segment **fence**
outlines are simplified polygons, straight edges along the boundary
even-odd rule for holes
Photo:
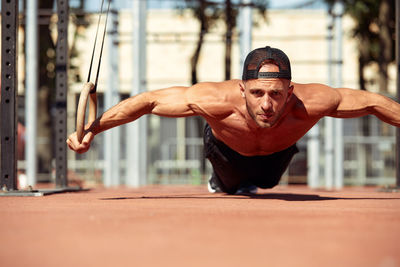
[[[370,185],[390,185],[395,184],[395,150],[396,146],[395,137],[395,127],[386,124],[371,116],[366,120],[362,118],[344,120],[344,184],[361,186]],[[204,184],[211,173],[212,169],[211,164],[203,157],[203,143],[202,138],[187,138],[180,142],[175,138],[171,138],[158,145],[160,152],[155,155],[156,158],[150,159],[148,167],[148,184]],[[69,175],[91,183],[101,183],[104,170],[103,136],[96,137],[90,151],[83,155],[76,155],[68,160]],[[291,184],[306,183],[307,171],[307,138],[303,138],[297,144],[300,151],[294,158],[282,179],[282,184],[293,183]],[[126,149],[121,149],[121,158],[119,166],[114,166],[120,169],[120,181],[123,185],[126,178]],[[320,185],[323,186],[324,172],[323,136],[321,136],[320,179]],[[369,131],[369,136],[358,134],[366,121],[368,125],[364,130]],[[19,170],[24,171],[26,162],[22,160],[17,162]],[[182,145],[184,149],[184,158],[177,152],[182,149]],[[123,130],[120,135],[126,135]],[[123,142],[120,147],[124,148]]]

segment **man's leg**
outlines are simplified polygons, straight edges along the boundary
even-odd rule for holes
[[[278,184],[282,176],[288,167],[294,155],[300,151],[295,144],[287,149],[261,158],[257,160],[257,166],[253,166],[252,170],[256,171],[255,172],[250,180],[257,186],[264,189],[268,188],[272,188]]]
[[[213,173],[209,182],[212,189],[213,186],[216,191],[221,191],[230,194],[234,194],[236,192],[242,181],[242,180],[238,174],[229,158],[225,156],[221,150],[221,145],[212,134],[210,126],[207,124],[205,128],[204,135],[204,143],[205,157],[211,162],[213,169]]]
[[[209,178],[207,186],[210,193],[218,193],[223,192],[221,188],[221,183],[217,177],[214,170]]]

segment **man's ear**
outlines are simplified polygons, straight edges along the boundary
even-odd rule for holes
[[[288,89],[287,99],[286,102],[289,102],[291,95],[293,94],[294,86],[291,84]]]
[[[245,87],[244,82],[240,82],[239,84],[240,88],[240,92],[243,98],[245,98]]]

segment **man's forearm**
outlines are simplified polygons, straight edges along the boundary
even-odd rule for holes
[[[376,116],[381,120],[397,127],[400,127],[400,104],[395,101],[391,99],[381,95],[377,95],[377,102],[378,104],[376,106],[372,107],[372,113]]]
[[[114,127],[131,122],[137,119],[142,116],[151,112],[152,107],[151,103],[145,93],[137,95],[122,101],[105,112],[99,117],[90,125],[88,125],[84,128],[96,135],[99,133]]]

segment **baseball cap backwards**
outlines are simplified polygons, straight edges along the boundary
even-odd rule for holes
[[[256,49],[250,52],[247,56],[244,64],[242,80],[256,79],[261,78],[282,78],[291,80],[291,70],[289,58],[287,56],[284,52],[276,48],[272,48],[268,46]],[[268,61],[275,64],[279,67],[279,72],[259,72],[263,62]]]

